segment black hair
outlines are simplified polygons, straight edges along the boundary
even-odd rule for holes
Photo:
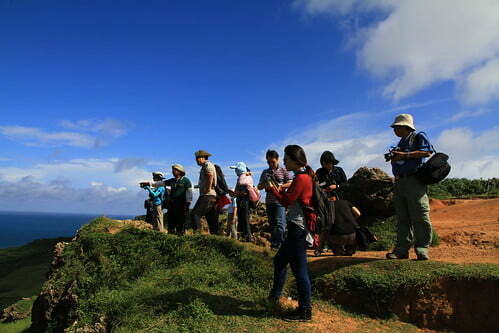
[[[308,164],[305,152],[304,152],[303,148],[297,145],[288,145],[284,150],[285,154],[292,160],[296,162],[300,165],[306,169],[306,173],[313,179],[315,179],[315,174],[313,170]]]
[[[320,159],[320,163],[324,168],[324,165],[330,163],[337,164],[337,160],[335,158],[334,154],[330,151],[324,151],[321,156]]]
[[[277,151],[273,150],[267,150],[266,155],[266,159],[272,158],[277,159],[279,159],[279,155]]]

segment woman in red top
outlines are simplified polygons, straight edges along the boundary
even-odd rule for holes
[[[296,311],[286,314],[284,319],[291,321],[311,321],[311,285],[306,254],[308,230],[305,225],[316,217],[312,212],[304,207],[311,207],[314,177],[314,172],[308,165],[304,150],[298,145],[290,145],[285,148],[284,164],[287,170],[295,172],[295,176],[291,185],[288,189],[281,189],[269,183],[268,187],[283,206],[287,207],[286,219],[287,223],[287,235],[282,245],[274,258],[274,277],[273,286],[268,299],[274,303],[278,303],[286,280],[288,263],[296,280],[299,297],[299,306]]]

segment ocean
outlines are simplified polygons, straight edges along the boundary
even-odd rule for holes
[[[72,237],[81,226],[88,223],[99,215],[92,214],[37,213],[7,212],[0,212],[0,248],[24,245],[36,239],[46,238],[67,237]],[[117,216],[113,215],[108,217],[119,219],[129,219],[133,216]]]

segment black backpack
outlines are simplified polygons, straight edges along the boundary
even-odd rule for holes
[[[334,206],[334,202],[329,200],[329,199],[325,192],[323,191],[318,183],[314,181],[313,184],[313,191],[312,200],[313,208],[317,216],[315,228],[315,233],[320,234],[324,230],[330,230],[334,223],[335,217]]]
[[[423,165],[419,167],[415,175],[423,183],[429,185],[437,183],[445,179],[450,172],[451,168],[450,164],[448,162],[449,156],[443,153],[436,152],[435,147],[431,146],[432,150],[434,153],[432,157],[426,161]],[[425,132],[419,132],[416,136],[420,134]]]
[[[225,179],[224,173],[219,165],[215,164],[214,166],[216,170],[217,182],[215,188],[215,189],[217,196],[223,196],[229,193],[229,189]]]

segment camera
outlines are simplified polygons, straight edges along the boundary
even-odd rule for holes
[[[397,147],[391,147],[393,148],[389,150],[389,152],[384,154],[385,161],[387,162],[391,160],[395,157],[394,151],[399,151],[399,148]]]
[[[150,182],[140,182],[139,185],[141,188],[145,188],[146,186],[150,186]]]
[[[277,179],[274,174],[267,173],[266,175],[265,173],[264,181],[266,186],[270,186],[278,188],[279,187],[279,183]]]

